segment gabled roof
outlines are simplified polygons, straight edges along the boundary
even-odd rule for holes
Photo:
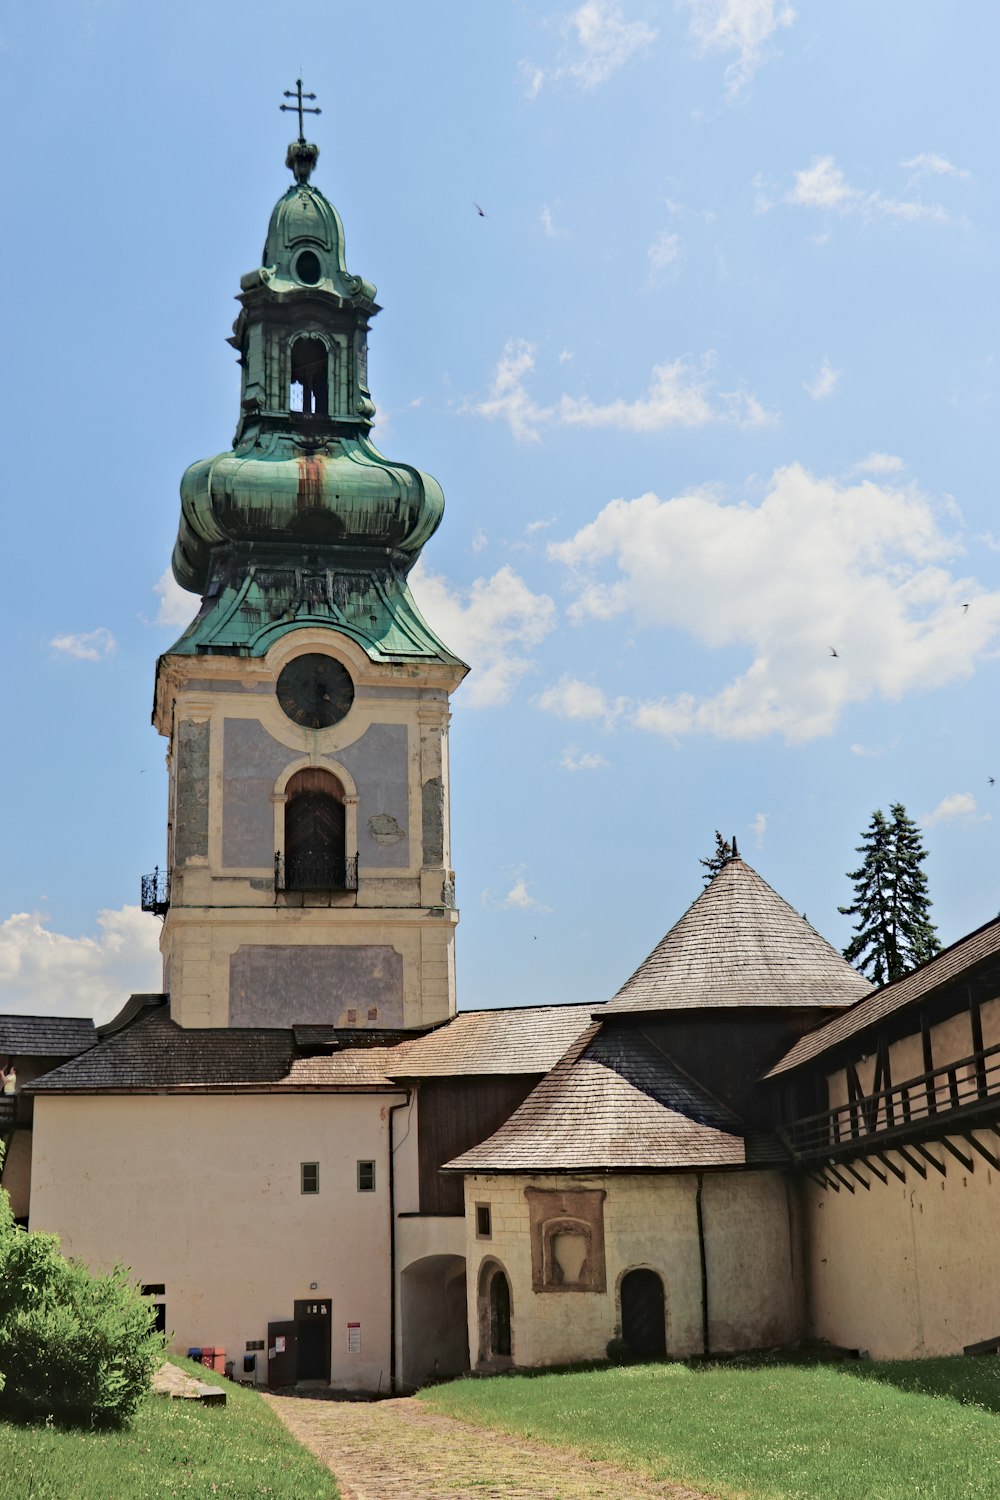
[[[460,1012],[442,1027],[408,1044],[394,1075],[402,1078],[542,1074],[552,1068],[589,1023],[595,1006],[575,1004],[552,1004],[519,1008]]]
[[[491,1138],[446,1164],[445,1170],[477,1172],[639,1171],[657,1169],[739,1166],[745,1163],[744,1125],[726,1107],[706,1093],[638,1031],[594,1024],[574,1043],[565,1056]]]
[[[683,1009],[755,1007],[780,1008],[833,1008],[847,1006],[870,992],[872,986],[741,858],[733,858],[721,870],[603,1010],[605,1014]]]
[[[131,1025],[105,1038],[96,1047],[29,1084],[29,1093],[107,1093],[233,1090],[262,1091],[396,1091],[385,1074],[386,1061],[397,1054],[396,1047],[345,1047],[329,1056],[296,1058],[292,1030],[213,1028],[184,1029],[171,1020],[165,1006],[146,1008]]]
[[[94,1046],[97,1036],[93,1021],[88,1018],[45,1016],[11,1015],[0,1015],[0,1054],[26,1056],[61,1058],[72,1057]]]
[[[898,980],[871,993],[849,1009],[801,1038],[766,1076],[773,1077],[813,1060],[864,1030],[878,1025],[894,1014],[954,981],[958,977],[1000,955],[1000,916],[968,935]]]

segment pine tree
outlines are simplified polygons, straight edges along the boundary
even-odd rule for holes
[[[723,838],[720,832],[716,829],[715,836],[715,849],[707,859],[702,859],[698,862],[708,871],[702,878],[706,887],[721,870],[735,855],[735,838],[732,842]]]
[[[927,878],[921,866],[927,855],[917,827],[901,803],[891,804],[888,817],[880,810],[874,811],[863,842],[856,850],[864,856],[859,868],[847,876],[854,884],[854,903],[837,909],[843,914],[857,918],[852,940],[843,951],[844,957],[878,985],[894,981],[941,950],[930,912]]]

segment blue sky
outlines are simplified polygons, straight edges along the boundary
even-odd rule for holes
[[[164,858],[165,748],[149,725],[155,658],[176,636],[185,605],[164,582],[185,466],[230,444],[239,382],[228,335],[240,274],[257,266],[270,208],[287,183],[282,93],[301,73],[324,111],[311,130],[322,151],[316,179],[344,217],[349,268],[376,282],[384,309],[372,331],[370,369],[382,451],[430,470],[445,486],[446,520],[424,554],[414,588],[436,628],[475,668],[456,696],[452,729],[453,837],[460,906],[459,1003],[466,1006],[607,998],[701,889],[699,863],[720,827],[773,885],[839,947],[847,941],[848,868],[872,809],[900,799],[924,826],[935,915],[945,943],[997,914],[997,652],[1000,641],[1000,520],[996,505],[998,200],[993,100],[1000,11],[986,0],[946,7],[930,1],[558,0],[374,0],[366,6],[89,2],[0,3],[0,122],[5,140],[4,437],[4,733],[0,741],[0,1007],[108,1014],[130,989],[157,988],[156,923],[135,911],[139,875]]]

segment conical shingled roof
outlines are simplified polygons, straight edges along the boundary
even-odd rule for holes
[[[602,1015],[636,1012],[760,1007],[771,1008],[832,1008],[850,1005],[869,993],[872,986],[743,860],[737,857],[727,863],[602,1011]]]

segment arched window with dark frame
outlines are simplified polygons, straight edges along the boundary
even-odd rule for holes
[[[346,857],[344,790],[339,780],[330,772],[316,768],[307,768],[296,773],[289,781],[286,790],[285,819],[284,886],[286,890],[343,890],[348,888],[349,863]]]
[[[316,337],[299,337],[292,343],[290,359],[290,381],[289,404],[291,410],[305,415],[324,416],[329,415],[328,349],[323,340]]]

